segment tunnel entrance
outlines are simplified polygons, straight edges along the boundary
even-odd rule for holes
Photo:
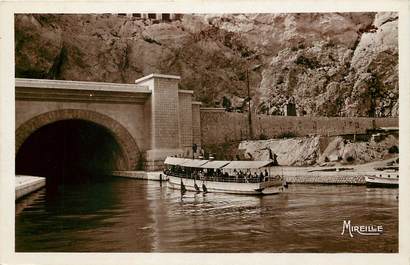
[[[28,137],[19,149],[16,158],[16,174],[21,174],[41,176],[46,177],[47,186],[57,186],[61,184],[74,184],[85,183],[103,178],[106,176],[110,176],[112,171],[124,164],[125,159],[121,148],[115,138],[107,128],[92,122],[84,120],[62,120],[48,124],[38,129]]]

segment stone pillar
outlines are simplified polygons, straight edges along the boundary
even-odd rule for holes
[[[179,117],[180,139],[180,143],[186,157],[192,157],[193,132],[192,121],[192,101],[193,91],[189,90],[179,90]]]
[[[193,140],[193,144],[194,142],[197,146],[197,155],[202,146],[201,141],[201,125],[200,110],[201,102],[195,101],[193,102],[192,103],[192,124]]]
[[[144,107],[145,121],[144,128],[146,131],[146,139],[149,139],[149,148],[145,154],[145,169],[149,171],[160,170],[163,168],[163,162],[167,156],[174,155],[182,155],[183,151],[181,148],[180,138],[179,105],[179,93],[178,88],[179,76],[156,74],[151,74],[135,81],[136,85],[147,86],[152,93],[150,98],[146,103]]]

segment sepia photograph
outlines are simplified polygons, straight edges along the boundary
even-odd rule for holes
[[[394,9],[344,12],[227,12],[172,12],[158,8],[150,10],[130,8],[129,13],[107,12],[13,12],[14,90],[13,126],[14,168],[14,223],[12,246],[15,253],[164,253],[241,254],[344,253],[400,254],[399,207],[403,183],[399,179],[399,155],[403,150],[399,137],[399,83],[399,30],[400,12]]]

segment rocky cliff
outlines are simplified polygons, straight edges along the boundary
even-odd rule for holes
[[[272,153],[276,154],[279,165],[296,166],[327,165],[327,166],[360,164],[394,158],[398,158],[399,146],[398,134],[386,134],[381,137],[376,136],[367,140],[355,141],[341,137],[342,136],[332,137],[315,136],[309,137],[299,137],[287,139],[274,139],[254,141],[244,141],[240,143],[238,149],[242,151],[247,159],[260,160],[266,160],[270,158],[269,153],[269,148]]]
[[[105,14],[97,15],[44,15],[22,14],[15,16],[15,63],[16,77],[133,83],[135,79],[154,72],[181,75],[181,88],[194,90],[196,98],[208,106],[222,106],[243,109],[247,96],[247,71],[249,75],[253,108],[259,113],[280,114],[285,103],[294,100],[299,115],[356,116],[398,116],[398,58],[397,13],[296,13],[292,14],[265,14],[185,15],[176,21],[164,22]]]

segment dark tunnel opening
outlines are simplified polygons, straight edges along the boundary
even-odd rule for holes
[[[65,120],[49,124],[42,127],[33,133],[23,144],[18,151],[16,158],[16,175],[33,175],[46,177],[47,188],[55,188],[61,185],[79,184],[102,180],[111,174],[119,164],[124,162],[123,156],[119,144],[109,130],[98,124],[83,120]]]

